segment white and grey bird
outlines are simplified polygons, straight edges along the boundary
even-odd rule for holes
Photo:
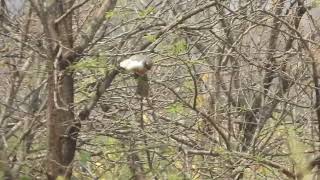
[[[132,72],[136,74],[141,75],[145,74],[148,70],[150,70],[153,64],[151,60],[148,56],[144,55],[134,55],[129,58],[121,62],[120,63],[120,67],[126,70],[127,71]]]
[[[152,60],[147,56],[145,55],[134,55],[129,58],[121,62],[120,63],[120,67],[129,72],[131,72],[135,74],[135,78],[137,79],[137,88],[136,93],[141,96],[143,97],[147,97],[149,94],[149,84],[148,79],[147,72],[152,68],[153,64]]]

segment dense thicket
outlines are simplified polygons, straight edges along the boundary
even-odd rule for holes
[[[255,0],[251,1],[187,0],[67,0],[0,0],[0,179],[133,179],[137,180],[158,179],[318,179],[320,127],[319,37],[320,13],[317,1],[293,0]],[[135,54],[144,54],[153,59],[154,65],[148,74],[150,88],[149,97],[141,97],[136,93],[137,77],[119,68],[119,62]]]

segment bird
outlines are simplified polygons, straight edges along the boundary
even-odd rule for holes
[[[136,94],[140,95],[142,97],[147,97],[149,94],[149,83],[147,73],[152,67],[153,65],[151,58],[145,55],[133,55],[131,57],[120,62],[120,67],[126,71],[129,72],[134,73],[134,76],[137,81],[137,85]]]

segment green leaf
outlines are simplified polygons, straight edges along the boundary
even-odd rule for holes
[[[186,41],[182,40],[184,41],[179,41],[175,44],[176,52],[179,53],[185,52],[187,49],[187,45]]]
[[[319,7],[320,3],[320,0],[313,0],[311,4],[312,4],[312,7]]]
[[[192,80],[188,79],[187,80],[183,82],[183,87],[184,87],[190,90],[194,90],[194,82]]]
[[[103,69],[103,70],[107,68],[107,63],[106,59],[101,57],[102,58],[92,58],[84,59],[75,64],[74,64],[69,67],[71,70],[78,71],[91,69],[92,70],[99,70]]]
[[[58,180],[65,180],[65,179],[63,176],[59,176],[55,179]]]
[[[4,175],[5,175],[3,171],[0,169],[0,179],[4,179]],[[1,165],[0,167],[1,169]]]
[[[22,176],[21,175],[20,180],[31,180],[31,177],[26,176]]]
[[[155,8],[151,6],[147,8],[148,9],[143,10],[138,13],[139,16],[144,18],[145,17],[150,14],[154,13],[155,12]]]
[[[81,163],[86,164],[91,158],[91,153],[90,153],[86,151],[80,151],[79,153],[80,161]]]
[[[296,165],[297,169],[297,171],[305,175],[310,173],[310,170],[307,168],[305,167],[308,167],[308,163],[307,158],[305,154],[305,152],[308,148],[307,147],[300,139],[297,135],[295,128],[293,126],[288,128],[288,137],[287,139],[288,143],[288,147],[291,153],[290,154],[290,158],[293,160]]]
[[[116,15],[116,12],[114,11],[110,11],[105,14],[105,18],[111,18]]]
[[[184,40],[180,40],[176,42],[171,46],[170,51],[173,53],[171,54],[177,55],[183,53],[185,53],[187,51],[188,47],[187,42],[183,39]]]
[[[155,42],[157,38],[156,35],[153,35],[149,34],[143,37],[145,38],[145,39],[150,42]]]
[[[168,175],[168,179],[173,180],[182,180],[186,178],[180,177],[182,176],[176,173],[178,172],[172,172],[174,173],[169,173]]]
[[[167,111],[170,113],[175,114],[182,113],[184,109],[183,105],[180,103],[175,103],[171,105],[170,105]]]
[[[263,156],[259,155],[256,155],[255,158],[257,162],[260,162],[264,160]]]

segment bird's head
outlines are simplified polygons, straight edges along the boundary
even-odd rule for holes
[[[150,58],[146,58],[144,61],[144,67],[148,70],[150,70],[152,68],[153,64],[153,63]]]

